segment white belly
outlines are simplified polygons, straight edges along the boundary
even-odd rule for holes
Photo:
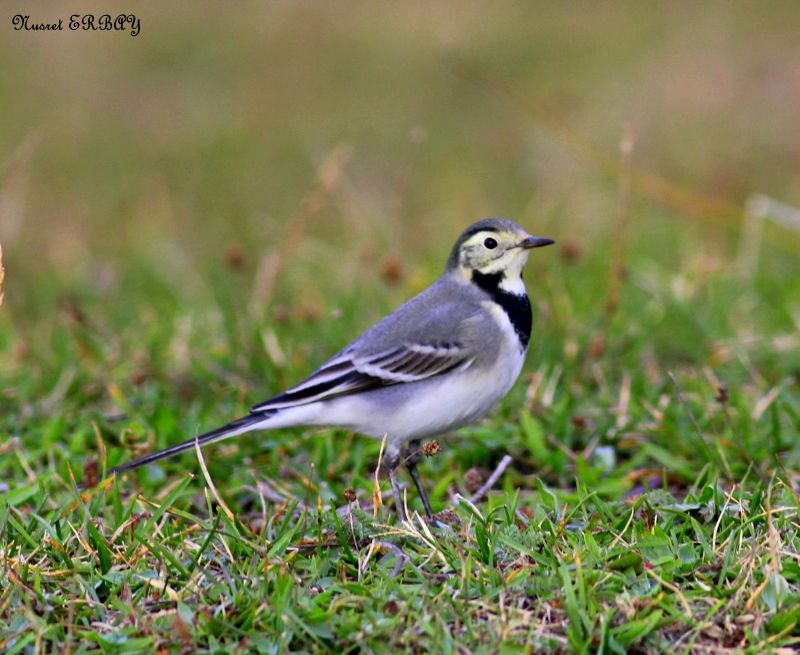
[[[428,390],[413,402],[406,403],[395,411],[391,418],[389,431],[376,426],[363,426],[371,428],[366,433],[381,436],[388,432],[395,440],[402,441],[441,434],[474,422],[483,416],[506,395],[517,378],[524,360],[524,354],[520,353],[513,362],[499,360],[493,368],[478,376],[469,368],[456,376],[433,381]]]

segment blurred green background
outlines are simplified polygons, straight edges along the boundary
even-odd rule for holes
[[[135,3],[142,33],[14,32],[6,5],[0,51],[0,236],[7,273],[0,322],[1,424],[14,435],[54,412],[83,432],[88,411],[111,415],[147,398],[148,381],[161,381],[166,394],[180,392],[188,407],[203,404],[222,420],[297,379],[388,310],[435,279],[458,232],[486,215],[514,218],[532,232],[557,239],[559,249],[536,252],[527,272],[539,332],[527,368],[560,366],[580,372],[600,357],[611,381],[627,369],[652,373],[687,364],[747,384],[774,383],[797,371],[800,315],[799,234],[767,221],[752,252],[741,258],[740,226],[747,198],[757,193],[800,207],[798,108],[800,104],[800,8],[796,2],[610,3],[237,3],[196,2],[189,4]],[[621,306],[605,315],[615,247],[622,243],[625,268]],[[24,8],[36,20],[55,20],[74,11],[72,4],[54,2]],[[161,425],[163,444],[201,423],[189,408],[183,425]],[[631,163],[620,168],[619,145],[627,128],[633,140]],[[632,191],[625,195],[626,225],[620,227],[620,182],[628,177]],[[86,2],[81,11],[101,13],[106,5]]]

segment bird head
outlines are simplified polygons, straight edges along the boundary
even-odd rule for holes
[[[522,270],[526,263],[531,249],[553,244],[553,240],[528,234],[521,226],[511,220],[496,218],[490,218],[476,222],[465,230],[456,241],[447,263],[447,272],[466,281],[474,279],[475,275],[491,275],[500,277],[500,286],[510,289],[518,286],[516,282],[521,279]]]

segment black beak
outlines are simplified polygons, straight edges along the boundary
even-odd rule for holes
[[[547,246],[555,243],[555,241],[550,238],[529,236],[521,241],[517,246],[526,249],[537,248]]]

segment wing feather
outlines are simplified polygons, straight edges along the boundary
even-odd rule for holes
[[[448,372],[460,366],[468,366],[475,357],[464,346],[456,342],[441,343],[405,343],[401,346],[382,352],[366,355],[345,351],[324,365],[305,380],[268,401],[252,408],[251,412],[255,413],[332,399],[336,397],[378,388],[385,386],[418,381]]]

